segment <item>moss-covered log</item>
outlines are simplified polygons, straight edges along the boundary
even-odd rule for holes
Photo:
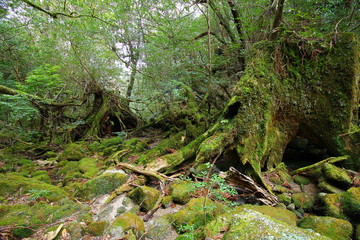
[[[347,163],[356,168],[360,168],[358,147],[359,139],[356,134],[348,134],[358,129],[359,87],[359,42],[353,34],[343,33],[322,42],[310,44],[303,41],[261,42],[254,46],[244,75],[238,82],[236,91],[216,124],[209,130],[187,146],[175,153],[160,159],[165,159],[160,170],[169,171],[176,166],[186,161],[193,160],[198,164],[209,161],[222,152],[227,160],[241,162],[247,173],[257,177],[262,169],[271,169],[281,162],[287,144],[297,135],[305,137],[322,146],[333,156],[351,155]]]

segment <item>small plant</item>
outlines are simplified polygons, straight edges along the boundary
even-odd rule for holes
[[[42,189],[31,189],[30,191],[29,189],[30,196],[29,200],[34,201],[32,200],[36,200],[41,197],[46,198],[49,194],[50,192],[48,190]]]

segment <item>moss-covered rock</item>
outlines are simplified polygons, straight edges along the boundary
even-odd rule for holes
[[[112,224],[110,226],[108,231],[111,236],[115,239],[121,239],[121,238],[129,233],[131,233],[136,236],[137,239],[144,234],[145,230],[145,226],[143,221],[136,215],[132,213],[126,213],[116,218]]]
[[[85,230],[85,232],[94,236],[99,236],[103,235],[105,230],[108,225],[108,222],[104,221],[96,221],[98,222],[93,222],[88,225]]]
[[[130,198],[135,202],[140,205],[140,210],[143,211],[149,211],[154,207],[160,196],[160,192],[156,189],[145,186],[141,186],[136,188],[127,195]]]
[[[314,230],[314,231],[319,233],[324,236],[326,236],[332,239],[342,240],[346,240],[351,239],[353,228],[350,222],[344,220],[331,217],[308,216],[304,218],[299,222],[298,226],[302,228],[306,228]]]
[[[148,147],[147,143],[137,138],[134,138],[124,141],[124,149],[128,149],[132,152],[140,152],[144,150]]]
[[[279,185],[275,185],[272,189],[272,191],[279,193],[285,193],[289,192],[289,189],[283,186]]]
[[[322,167],[322,171],[327,181],[337,186],[347,188],[351,186],[352,182],[351,178],[347,175],[346,171],[331,164],[327,163],[324,163]]]
[[[97,159],[91,158],[84,158],[80,160],[78,167],[80,172],[84,174],[82,175],[86,178],[91,178],[99,174],[99,169],[97,165]]]
[[[294,181],[294,182],[300,185],[307,185],[311,183],[311,180],[307,177],[301,175],[297,175],[293,177]]]
[[[318,186],[321,191],[329,193],[341,193],[345,191],[332,185],[327,182],[324,178],[320,178],[319,181]]]
[[[283,182],[292,183],[293,181],[292,177],[291,176],[287,171],[283,170],[280,170],[276,173],[278,173],[278,175]]]
[[[205,198],[193,198],[186,204],[185,208],[175,213],[168,216],[170,220],[174,225],[177,231],[181,233],[187,231],[187,227],[195,230],[204,225],[208,222],[214,219],[217,208],[217,206],[212,200]]]
[[[280,194],[278,194],[277,197],[279,201],[287,206],[287,205],[291,204],[292,199],[291,198],[288,194],[284,193]]]
[[[32,229],[36,229],[40,227],[45,224],[52,223],[58,220],[69,216],[75,212],[85,210],[83,205],[72,202],[66,204],[52,205],[45,203],[37,203],[32,206],[20,204],[21,205],[0,205],[0,226],[25,226],[31,226]],[[29,228],[16,228],[11,232],[15,237],[20,239],[26,237],[27,237],[33,233]]]
[[[173,239],[178,236],[178,234],[173,227],[170,220],[166,217],[162,217],[155,219],[149,223],[149,229],[146,234],[146,237],[150,239],[155,239],[153,240],[161,239],[165,240],[168,239]]]
[[[61,154],[59,157],[60,162],[61,161],[65,160],[72,161],[78,161],[85,157],[86,155],[86,149],[84,146],[74,143],[70,143]]]
[[[195,189],[193,183],[189,181],[177,181],[177,182],[171,185],[170,188],[171,197],[175,203],[184,204],[188,203],[191,198],[191,194],[193,194],[195,193]]]
[[[355,233],[355,238],[356,240],[360,240],[360,224],[358,224],[357,226],[356,224]]]
[[[51,201],[57,201],[69,195],[63,190],[57,187],[35,179],[31,178],[27,178],[17,173],[8,173],[10,174],[0,175],[0,196],[4,196],[3,197],[17,194],[21,191],[22,194],[29,193],[39,191],[43,191],[44,195],[43,197],[47,198]]]
[[[345,214],[351,218],[351,220],[355,221],[359,223],[360,221],[360,187],[354,187],[349,189],[344,193],[342,194],[342,198],[341,205]]]
[[[289,225],[296,226],[297,224],[297,219],[296,215],[292,212],[288,210],[276,207],[266,206],[267,205],[262,206],[252,205],[246,205],[248,204],[237,207],[231,212],[241,212],[245,209],[251,209],[261,213],[270,217],[274,219],[276,219]]]
[[[322,201],[323,206],[325,215],[328,216],[341,219],[347,219],[347,217],[345,215],[341,206],[341,198],[342,200],[341,194],[329,194],[325,195]]]
[[[84,184],[78,189],[77,196],[81,197],[87,200],[89,200],[99,195],[109,193],[113,191],[121,185],[125,183],[127,180],[129,176],[125,174],[121,173],[105,173],[103,174],[90,180]]]
[[[221,239],[228,240],[239,239],[243,240],[266,239],[313,239],[324,240],[329,238],[318,235],[311,231],[286,224],[282,222],[272,218],[252,209],[245,208],[240,211],[233,211],[219,216],[214,220],[207,224],[203,229],[204,238],[212,238],[221,233],[223,233],[223,238]]]
[[[85,230],[82,224],[76,221],[74,221],[65,225],[65,229],[67,229],[67,230],[70,235],[72,239],[81,239],[84,234],[85,234]]]
[[[308,194],[304,193],[296,193],[292,195],[292,200],[296,207],[297,208],[299,209],[310,210],[313,206],[315,202],[315,198],[312,196]]]

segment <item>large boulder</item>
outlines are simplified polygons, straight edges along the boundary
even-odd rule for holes
[[[268,239],[298,239],[311,240],[322,239],[320,240],[330,239],[312,231],[292,226],[265,215],[252,209],[247,208],[243,208],[242,211],[234,211],[220,215],[214,220],[209,223],[204,227],[203,232],[205,238],[211,238],[222,235],[222,240],[231,240],[238,239],[245,240]]]
[[[309,216],[304,218],[299,222],[298,226],[302,228],[312,229],[316,232],[322,234],[320,235],[326,236],[332,239],[342,240],[346,240],[351,239],[353,228],[351,223],[345,220],[329,217]]]

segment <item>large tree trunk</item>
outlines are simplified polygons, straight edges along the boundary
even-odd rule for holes
[[[91,112],[85,120],[87,126],[89,126],[86,132],[86,137],[90,137],[110,135],[116,135],[117,132],[125,131],[125,130],[137,127],[139,125],[140,121],[136,115],[129,108],[127,99],[114,94],[110,92],[100,92],[95,95],[93,103],[93,107]]]
[[[358,113],[360,92],[358,84],[359,78],[359,43],[353,34],[343,34],[334,36],[331,40],[326,41],[331,45],[326,48],[318,44],[311,45],[300,41],[290,41],[278,43],[268,42],[263,42],[256,45],[248,62],[245,75],[239,80],[235,94],[227,105],[221,117],[213,127],[176,153],[163,156],[146,167],[167,173],[177,166],[186,162],[192,161],[196,164],[211,161],[222,153],[225,160],[234,163],[240,163],[237,167],[261,181],[260,173],[262,169],[270,169],[276,166],[281,162],[287,144],[297,135],[303,136],[328,149],[330,154],[336,156],[346,154],[351,156],[347,163],[353,167],[359,169],[359,150],[360,134],[358,126],[359,117]]]

